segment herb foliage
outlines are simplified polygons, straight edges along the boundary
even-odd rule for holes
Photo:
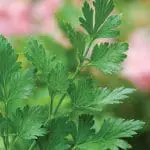
[[[34,38],[30,38],[26,44],[25,55],[30,64],[29,70],[25,70],[21,68],[21,64],[18,60],[18,56],[9,42],[4,36],[0,35],[0,100],[4,107],[4,113],[0,115],[0,136],[3,142],[3,146],[5,150],[14,150],[17,148],[23,150],[106,150],[111,150],[128,149],[132,147],[125,141],[125,138],[131,137],[138,133],[136,132],[143,127],[144,123],[141,121],[118,119],[106,118],[100,126],[99,124],[99,129],[95,129],[95,115],[103,110],[107,105],[118,104],[123,102],[135,89],[121,87],[116,89],[110,89],[97,86],[91,76],[82,76],[81,73],[83,68],[93,66],[100,70],[103,74],[110,74],[118,72],[121,68],[121,63],[126,57],[125,53],[128,49],[128,44],[119,42],[109,43],[94,44],[98,38],[108,38],[117,37],[119,34],[118,26],[121,24],[120,15],[111,15],[114,8],[113,0],[93,0],[92,6],[85,0],[82,10],[83,16],[79,18],[80,24],[85,32],[78,32],[68,23],[61,22],[61,27],[72,45],[73,56],[76,60],[75,71],[70,70],[69,66],[54,55],[49,54],[44,47],[44,45]],[[45,83],[49,92],[49,104],[46,106],[26,106],[23,108],[17,108],[15,112],[10,112],[8,108],[11,107],[11,103],[25,99],[28,99],[31,95],[36,85],[35,78],[42,79]],[[59,111],[67,96],[71,101],[70,110],[64,115]],[[57,104],[55,102],[56,98],[60,97]],[[91,49],[92,49],[91,57],[88,56]]]

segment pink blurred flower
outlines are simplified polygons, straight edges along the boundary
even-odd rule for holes
[[[33,8],[32,15],[34,19],[35,22],[34,27],[35,32],[50,33],[55,33],[56,35],[58,29],[54,15],[54,14],[61,4],[62,0],[43,0],[45,1],[40,1],[40,2],[35,4]]]
[[[35,17],[38,21],[38,19],[42,19],[46,18],[46,19],[50,17],[50,15],[54,15],[53,14],[57,9],[60,5],[62,1],[62,0],[41,0],[40,2],[36,3],[33,9],[33,13],[34,19]]]
[[[60,5],[62,1],[63,0],[41,0],[37,2],[33,3],[29,2],[31,1],[15,0],[6,0],[4,1],[0,0],[0,33],[4,34],[5,35],[9,35],[24,34],[41,32],[48,33],[55,32],[56,34],[57,27],[56,22],[54,18],[54,14]]]
[[[31,24],[30,25],[31,20],[30,15],[30,5],[29,3],[25,3],[22,1],[16,1],[10,2],[10,0],[5,0],[7,1],[2,1],[0,4],[0,33],[7,35],[11,35],[16,33],[19,34],[23,34],[29,32],[30,32]]]
[[[123,64],[123,69],[124,67],[123,73],[122,71],[124,77],[128,79],[138,88],[145,91],[150,90],[150,30],[146,29],[139,29],[132,34],[129,40],[129,46],[128,56],[124,63]]]

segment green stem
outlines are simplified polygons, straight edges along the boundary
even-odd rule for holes
[[[53,113],[53,104],[54,98],[54,94],[50,94],[52,95],[49,97],[51,97],[49,103],[49,112],[48,117],[44,124],[44,126],[48,123],[49,119],[50,121]]]
[[[28,149],[28,150],[32,150],[36,144],[36,140],[34,140]]]
[[[84,58],[86,58],[90,48],[91,47],[93,42],[94,42],[94,40],[96,39],[92,38],[89,43],[86,49],[84,54]]]
[[[5,109],[5,117],[8,121],[8,100],[9,102],[8,98],[8,94],[6,81],[3,79],[3,85],[2,83],[3,87],[2,85],[3,89],[3,93],[4,101],[3,101]],[[4,141],[5,149],[8,150],[9,144],[8,128],[8,123],[6,123],[6,127],[4,131],[4,139],[5,143]]]
[[[63,93],[63,95],[60,99],[58,104],[54,112],[54,116],[55,116],[59,109],[59,108],[67,94],[66,92],[64,95]]]
[[[5,149],[6,150],[7,150],[7,146],[5,138],[5,136],[2,136],[3,141]]]
[[[9,144],[8,130],[8,122],[6,125],[5,135],[4,139],[5,137],[5,149],[8,150]],[[8,103],[6,102],[4,103],[5,107],[5,114],[6,112],[5,116],[8,120]]]
[[[40,142],[40,139],[37,139],[37,143],[40,150],[43,150],[43,148]]]
[[[73,81],[80,71],[82,67],[82,64],[81,64],[79,59],[77,57],[78,62],[78,66],[74,74],[71,79],[71,82],[73,82]],[[59,111],[58,110],[64,99],[67,94],[66,92],[60,99],[58,104],[55,110],[54,115],[57,115],[55,114]],[[88,45],[84,55],[84,57],[85,59],[91,46],[94,40],[93,37],[89,43],[89,45]]]
[[[77,76],[81,69],[81,68],[82,67],[78,66],[74,74],[71,79],[71,82],[74,81],[75,77]]]
[[[48,117],[44,124],[45,127],[46,125],[49,121],[51,118],[53,111],[53,104],[54,94],[50,94],[51,96],[50,95],[51,98],[49,102],[49,112]],[[36,144],[36,140],[34,140],[30,146],[28,150],[32,150]]]
[[[50,106],[48,107],[50,107],[49,120],[51,119],[53,111],[53,106],[54,96],[55,95],[51,94]]]
[[[8,149],[8,150],[12,150],[12,148],[18,139],[18,137],[17,135],[10,145]]]
[[[60,99],[58,105],[57,104],[56,108],[54,112],[54,116],[55,116],[59,109],[63,101],[67,94],[68,93],[64,93]],[[71,82],[73,82],[76,76],[77,76],[81,69],[80,64],[80,62],[74,74],[71,79]]]

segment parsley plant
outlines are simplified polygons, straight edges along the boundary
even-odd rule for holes
[[[128,49],[128,44],[119,42],[111,43],[94,44],[98,38],[112,38],[119,35],[118,26],[121,24],[120,15],[113,15],[111,14],[114,8],[113,0],[93,0],[92,6],[85,0],[82,10],[83,16],[79,18],[80,24],[84,30],[82,33],[77,31],[68,23],[61,22],[61,27],[72,45],[73,57],[76,61],[72,70],[68,67],[72,60],[69,59],[67,63],[65,63],[54,55],[52,55],[45,50],[44,45],[34,38],[30,38],[27,43],[25,50],[25,55],[31,66],[26,70],[22,69],[22,65],[18,60],[18,56],[9,42],[4,36],[0,35],[0,102],[4,109],[3,113],[0,114],[0,134],[1,150],[14,150],[18,149],[23,150],[117,150],[121,149],[126,150],[132,147],[125,141],[125,138],[131,137],[135,135],[137,130],[141,129],[144,124],[142,121],[130,120],[107,118],[103,120],[101,124],[97,124],[98,128],[95,127],[97,114],[100,114],[107,105],[118,104],[123,102],[135,89],[121,87],[116,89],[111,89],[99,87],[91,76],[87,75],[83,76],[82,71],[83,69],[91,66],[95,67],[105,74],[110,74],[118,72],[121,68],[121,63],[126,57],[125,53]],[[23,108],[18,108],[14,111],[10,111],[12,104],[24,99],[28,99],[36,85],[36,79],[45,83],[49,93],[49,102],[46,106],[36,105],[32,106],[30,105]],[[63,105],[67,99],[71,100],[68,111],[64,114],[62,110]],[[89,55],[89,50],[93,49],[90,58]]]

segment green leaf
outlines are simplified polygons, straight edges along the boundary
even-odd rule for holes
[[[92,128],[94,124],[93,116],[89,115],[83,115],[79,116],[78,126],[77,129],[77,133],[75,139],[76,139],[76,143],[80,145],[80,144],[84,143],[89,140],[91,140],[92,136],[95,134],[95,130]]]
[[[42,44],[41,44],[36,40],[32,38],[29,42],[28,45],[26,55],[29,61],[31,61],[35,68],[37,68],[39,72],[44,76],[41,77],[45,78],[47,84],[49,89],[49,91],[51,94],[62,93],[66,92],[69,83],[68,78],[68,72],[67,68],[62,62],[57,60],[56,57],[50,56],[47,54],[46,53],[44,48]]]
[[[42,43],[40,43],[37,39],[33,38],[30,38],[27,43],[26,47],[26,51],[25,49],[26,53],[25,54],[28,60],[32,62],[33,66],[37,69],[38,69],[39,72],[47,75],[49,72],[49,58],[48,60],[47,55],[44,47]]]
[[[87,32],[94,38],[103,37],[101,36],[108,37],[116,36],[116,33],[112,32],[113,31],[112,27],[113,28],[117,27],[120,23],[120,21],[115,21],[117,20],[112,17],[110,18],[107,17],[109,16],[112,11],[114,7],[113,1],[111,0],[97,0],[93,1],[93,6],[91,6],[91,8],[89,3],[85,1],[84,5],[82,9],[83,15],[83,17],[79,18],[82,27],[84,27]],[[106,32],[107,28],[109,30],[111,30]],[[107,19],[108,18],[108,21]],[[105,31],[102,31],[103,30]],[[101,33],[102,32],[104,33]]]
[[[6,86],[7,92],[7,101],[20,100],[26,99],[32,94],[33,84],[33,77],[32,72],[28,70],[28,71],[21,72],[17,72],[13,74],[12,75],[9,80],[10,80],[9,83],[8,82]],[[0,89],[0,93],[1,97],[5,97],[4,93]]]
[[[72,45],[73,50],[74,50],[76,55],[79,56],[80,60],[83,60],[83,55],[85,50],[86,44],[86,37],[82,32],[74,31],[76,30],[72,28],[71,24],[67,23],[60,23],[61,25],[61,27],[70,41]]]
[[[0,36],[0,100],[5,101],[7,101],[25,99],[30,95],[33,87],[32,86],[32,74],[28,72],[23,72],[25,73],[20,72],[20,63],[17,62],[17,56],[14,50],[8,41],[2,36]]]
[[[9,78],[12,74],[20,69],[20,65],[17,61],[17,56],[14,49],[13,48],[6,38],[4,36],[0,35],[0,83],[1,85],[4,81],[6,83]]]
[[[111,43],[113,44],[103,43],[105,44],[96,45],[94,48],[92,53],[90,65],[94,66],[98,68],[103,72],[107,74],[111,74],[120,71],[121,67],[121,65],[122,61],[126,58],[126,54],[125,53],[128,49],[128,44],[126,43]]]
[[[109,16],[102,26],[100,28],[97,33],[97,38],[112,38],[117,36],[121,33],[120,32],[117,27],[121,24],[121,22],[120,15],[112,15],[114,16]]]
[[[13,115],[12,121],[13,131],[21,138],[29,140],[33,139],[37,139],[38,136],[44,136],[46,133],[47,132],[45,128],[42,127],[44,121],[43,120],[41,115],[42,111],[42,108],[38,107],[34,107],[28,108],[30,107],[24,107],[22,111],[19,107],[16,111],[16,114]]]
[[[133,93],[136,90],[129,88],[122,88],[124,87],[117,88],[113,90],[111,90],[107,88],[102,88],[96,89],[92,86],[91,85],[90,81],[86,80],[79,80],[77,84],[73,87],[69,93],[72,101],[73,107],[73,108],[76,112],[77,110],[85,112],[86,110],[88,113],[99,112],[103,110],[105,106],[112,104],[117,104],[122,103],[124,99],[127,99],[129,94]]]
[[[54,119],[51,121],[50,128],[50,134],[47,146],[47,150],[64,150],[68,149],[67,140],[66,142],[66,137],[68,134],[69,125],[69,121],[67,117],[64,117],[60,118]]]
[[[0,101],[7,101],[9,96],[8,93],[8,88],[9,88],[8,86],[11,79],[14,74],[15,73],[19,71],[20,67],[20,63],[17,62],[17,56],[14,49],[13,49],[11,45],[7,40],[6,38],[1,35],[0,36]]]
[[[66,67],[63,63],[58,61],[57,63],[57,60],[53,66],[53,68],[51,68],[51,71],[48,77],[48,84],[49,92],[52,94],[61,93],[65,93],[67,91],[69,84],[68,75],[68,71]]]
[[[114,7],[113,2],[113,0],[95,0],[93,3],[95,10],[95,20],[94,31],[97,32],[100,27],[104,22],[107,17],[109,16],[112,11]]]
[[[122,101],[128,98],[128,94],[130,94],[134,92],[135,90],[136,89],[129,88],[119,87],[121,88],[117,88],[113,90],[111,90],[107,88],[100,88],[98,94],[97,98],[95,100],[95,107],[97,104],[97,108],[98,106],[102,108],[106,105],[111,104],[118,104],[124,102]]]
[[[84,17],[80,17],[79,20],[81,24],[81,26],[83,26],[87,32],[91,35],[93,34],[94,30],[94,23],[93,18],[94,12],[93,7],[92,9],[87,1],[85,1],[84,5],[82,9],[82,10]]]
[[[76,141],[75,146],[76,148],[82,150],[92,150],[90,149],[99,150],[108,150],[106,149],[115,150],[119,150],[119,148],[123,149],[127,150],[126,149],[130,148],[130,145],[122,139],[134,136],[136,133],[137,135],[136,131],[141,129],[144,124],[143,122],[139,121],[130,120],[126,121],[123,119],[106,119],[103,123],[100,129],[97,133],[94,133],[94,129],[93,128],[94,122],[92,117],[90,116],[86,116],[85,118],[84,114],[82,117],[81,115],[82,121],[82,123],[85,122],[83,127],[81,130],[77,130],[79,133],[76,134],[82,135],[83,140],[79,140],[83,142],[77,143]],[[81,132],[84,130],[86,132]],[[88,133],[91,131],[91,134]],[[83,129],[84,128],[86,129]]]
[[[74,85],[70,88],[69,92],[72,102],[73,106],[73,110],[75,111],[79,109],[79,110],[83,110],[85,111],[89,106],[95,98],[95,93],[96,95],[95,91],[92,90],[93,87],[92,86],[90,80],[79,80],[76,85]]]
[[[4,136],[4,133],[7,127],[7,125],[10,125],[10,120],[9,119],[4,117],[0,114],[0,136]]]
[[[112,150],[121,148],[124,149],[130,148],[129,144],[128,147],[126,142],[126,145],[123,139],[122,141],[122,138],[126,138],[131,137],[136,134],[137,134],[136,131],[141,129],[144,124],[144,123],[140,121],[136,121],[132,120],[126,121],[123,119],[114,119],[116,120],[110,119],[106,119],[108,120],[105,120],[101,127],[100,131],[96,134],[90,142],[92,142],[93,145],[95,143],[97,145],[97,149],[94,150],[98,150],[100,149],[105,150],[109,149]],[[87,150],[90,150],[90,146],[89,149]]]
[[[48,35],[39,35],[38,37],[39,41],[43,44],[45,49],[48,54],[48,58],[50,56],[56,56],[56,58],[65,63],[66,63],[66,47],[63,46],[65,45],[63,45],[58,41],[57,41],[50,36]]]

